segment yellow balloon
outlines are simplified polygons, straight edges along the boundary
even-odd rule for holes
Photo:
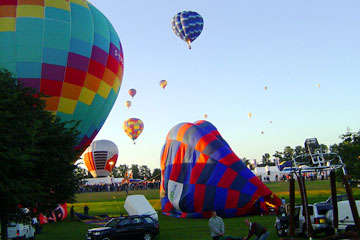
[[[131,107],[132,103],[131,101],[127,101],[126,100],[125,105],[128,109]]]
[[[249,119],[251,119],[252,115],[252,113],[250,111],[248,114]]]

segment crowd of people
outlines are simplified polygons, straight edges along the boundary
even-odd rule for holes
[[[139,181],[127,183],[128,182],[123,182],[107,184],[85,184],[81,186],[80,185],[79,193],[92,192],[111,192],[124,191],[126,192],[134,190],[160,189],[160,180],[155,180],[157,181],[150,180],[152,181]]]
[[[326,171],[324,171],[320,173],[314,172],[309,172],[303,173],[305,180],[312,180],[310,181],[317,180],[327,180],[329,177],[329,173]],[[281,181],[284,182],[289,180],[291,176],[289,175],[291,174],[281,174],[281,176],[280,176],[277,174],[275,174],[274,181],[277,182]],[[260,181],[269,182],[271,182],[271,180],[270,176],[265,176],[260,175],[256,176],[258,177]]]

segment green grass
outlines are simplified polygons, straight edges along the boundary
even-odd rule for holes
[[[162,240],[176,240],[193,239],[200,240],[211,239],[208,227],[208,219],[182,219],[165,216],[161,212],[161,207],[159,197],[159,190],[148,190],[144,191],[132,191],[128,194],[144,194],[149,201],[158,212],[160,228],[160,235],[155,239]],[[94,216],[101,214],[106,214],[112,216],[118,216],[122,213],[127,213],[123,207],[126,196],[124,192],[101,192],[99,193],[85,193],[77,195],[77,202],[73,204],[75,211],[83,213],[83,208],[86,203],[90,209],[89,214]],[[43,225],[44,228],[42,233],[36,236],[37,240],[75,240],[84,239],[87,229],[92,228],[96,226],[67,219],[61,222]],[[306,186],[308,193],[308,198],[310,203],[326,200],[331,194],[329,181],[307,181]],[[237,217],[235,218],[228,218],[224,219],[226,234],[234,236],[245,236],[248,230],[243,221],[246,217]],[[279,239],[274,230],[274,226],[275,216],[249,216],[250,220],[258,222],[267,227],[270,233],[270,239]],[[280,197],[284,197],[288,200],[289,190],[289,184],[285,182],[269,183],[266,185],[276,194]],[[345,190],[340,183],[337,187],[338,194],[344,194]],[[355,196],[360,196],[360,189],[353,189]],[[301,203],[299,194],[297,192],[296,197],[297,203]],[[298,191],[298,187],[296,183],[296,191]],[[68,204],[69,209],[72,204]],[[305,238],[296,238],[300,240]]]

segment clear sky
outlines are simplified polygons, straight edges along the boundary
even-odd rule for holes
[[[339,136],[349,130],[358,131],[360,123],[359,101],[360,73],[360,0],[340,0],[223,0],[184,0],[180,1],[158,0],[154,1],[144,0],[129,1],[121,0],[88,0],[110,20],[120,37],[124,53],[124,76],[119,95],[106,121],[95,140],[106,139],[113,141],[119,148],[118,164],[136,164],[149,166],[152,170],[160,167],[160,154],[168,132],[175,125],[182,122],[193,122],[204,119],[204,114],[208,114],[207,120],[212,123],[240,158],[261,160],[263,153],[272,155],[277,151],[283,151],[285,146],[302,146],[306,138],[317,137],[320,143],[328,145],[341,142]],[[204,29],[189,51],[186,43],[176,36],[172,30],[171,21],[175,14],[187,10],[197,11],[204,18]],[[133,116],[144,121],[144,130],[134,145],[122,128],[124,121]],[[158,85],[163,78],[169,81],[165,91]],[[137,89],[137,94],[133,100],[128,93],[129,88]],[[129,110],[125,106],[125,100],[132,100],[132,106]],[[252,112],[252,118],[248,119],[248,112]]]

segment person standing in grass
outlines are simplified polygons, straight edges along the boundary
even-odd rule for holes
[[[216,211],[212,211],[212,216],[209,220],[208,224],[210,229],[211,236],[213,240],[219,240],[224,234],[225,229],[224,228],[224,223],[222,218],[218,216],[217,215]]]
[[[269,237],[269,233],[266,228],[262,226],[262,225],[255,222],[250,222],[250,220],[249,219],[245,219],[245,221],[244,221],[247,225],[249,227],[249,231],[248,236],[243,238],[243,240],[247,240],[251,238],[254,234],[256,236],[255,240],[264,240],[268,238]]]

